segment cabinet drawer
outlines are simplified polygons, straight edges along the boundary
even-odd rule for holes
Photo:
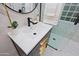
[[[42,55],[44,52],[46,48],[48,38],[48,34],[46,35],[45,36],[42,40],[41,39],[40,46],[39,50],[40,50],[39,54]]]

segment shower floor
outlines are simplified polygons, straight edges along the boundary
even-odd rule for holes
[[[62,42],[61,48],[57,49],[59,50],[54,50],[54,49],[48,46],[47,47],[45,51],[44,56],[79,56],[79,43],[76,42],[68,39],[63,39],[63,44]]]

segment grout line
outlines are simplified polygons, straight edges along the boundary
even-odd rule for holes
[[[61,16],[64,17],[68,17],[75,18],[77,17],[66,16]]]

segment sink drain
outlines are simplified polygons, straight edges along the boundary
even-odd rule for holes
[[[36,33],[33,33],[33,35],[36,35]]]

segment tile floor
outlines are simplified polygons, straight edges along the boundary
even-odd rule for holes
[[[63,44],[62,48],[57,50],[57,51],[52,48],[48,46],[47,47],[43,56],[79,56],[79,43],[75,42],[71,40],[66,40],[64,41],[69,43],[63,43]]]

